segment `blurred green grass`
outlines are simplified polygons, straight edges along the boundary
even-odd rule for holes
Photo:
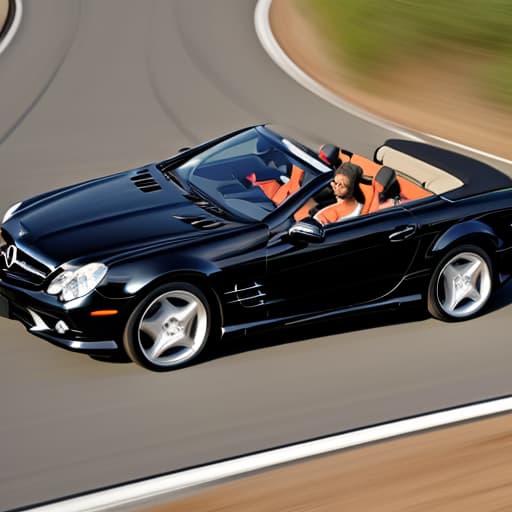
[[[455,51],[474,52],[474,74],[479,82],[478,86],[487,97],[512,108],[512,0],[299,0],[301,8],[317,23],[337,56],[363,79],[393,71],[402,59],[429,59]]]

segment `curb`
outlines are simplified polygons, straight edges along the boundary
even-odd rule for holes
[[[7,17],[3,26],[0,31],[0,55],[8,47],[12,40],[20,25],[23,11],[22,0],[8,0],[8,10]]]
[[[335,106],[365,121],[387,130],[392,131],[403,137],[421,142],[427,142],[426,138],[432,139],[505,164],[512,165],[512,161],[502,157],[489,153],[440,137],[427,133],[414,132],[407,127],[397,124],[373,114],[352,104],[340,97],[308,75],[292,61],[280,46],[271,30],[269,17],[272,0],[258,0],[255,10],[254,17],[255,30],[262,46],[273,61],[286,73],[297,82],[314,94]]]

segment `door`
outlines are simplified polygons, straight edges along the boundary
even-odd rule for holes
[[[325,226],[325,238],[322,242],[305,244],[293,243],[285,233],[273,235],[267,246],[267,271],[266,278],[269,295],[267,304],[270,317],[310,313],[341,308],[374,300],[386,295],[398,284],[408,269],[417,249],[418,241],[415,234],[417,228],[412,214],[400,206]]]

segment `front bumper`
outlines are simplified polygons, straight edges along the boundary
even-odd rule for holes
[[[65,349],[92,354],[104,354],[110,352],[117,352],[120,348],[120,342],[125,324],[132,307],[132,299],[108,299],[95,291],[84,297],[66,304],[61,303],[58,299],[43,292],[24,289],[0,279],[0,316],[21,322],[30,333]],[[95,317],[91,316],[91,312],[99,310],[118,310],[117,315]]]

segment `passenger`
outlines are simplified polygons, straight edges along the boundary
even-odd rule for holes
[[[324,225],[327,224],[356,216],[360,214],[364,203],[364,196],[359,186],[359,180],[362,175],[362,168],[359,166],[350,162],[346,162],[340,167],[334,171],[334,177],[331,183],[336,199],[336,203],[322,209],[314,215],[314,219]]]

